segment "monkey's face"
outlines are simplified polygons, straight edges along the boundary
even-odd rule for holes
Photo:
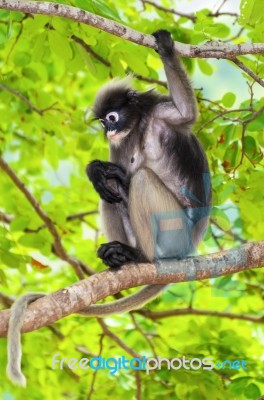
[[[131,132],[140,118],[140,107],[138,107],[138,93],[128,86],[127,78],[122,80],[113,80],[99,91],[96,97],[93,109],[95,119],[98,119],[104,127],[104,132],[107,138],[114,144],[119,144],[121,140]]]
[[[129,106],[126,106],[121,108],[113,110],[109,110],[103,118],[98,118],[104,128],[104,132],[106,136],[111,142],[115,142],[116,144],[130,133],[136,123],[136,119],[131,110]]]

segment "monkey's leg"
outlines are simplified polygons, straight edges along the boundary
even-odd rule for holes
[[[141,168],[133,177],[130,184],[129,201],[129,213],[132,227],[141,249],[149,261],[162,258],[182,258],[194,251],[194,247],[192,243],[192,228],[190,222],[180,204],[176,198],[162,182],[156,174],[150,168]]]
[[[136,248],[136,240],[130,221],[128,213],[128,206],[127,195],[122,202],[114,204],[110,204],[104,201],[101,202],[100,212],[102,219],[102,229],[107,238],[110,243],[101,244],[97,254],[103,261],[107,265],[111,267],[118,267],[128,262],[137,260],[138,261],[142,260],[141,254]],[[121,190],[119,186],[117,190]],[[112,182],[113,185],[116,182]],[[124,194],[122,192],[122,198]]]
[[[117,267],[129,262],[144,262],[164,258],[182,258],[194,251],[194,247],[192,243],[192,235],[190,222],[180,204],[175,197],[152,170],[145,168],[141,168],[133,177],[130,184],[129,197],[129,206],[128,208],[131,226],[136,238],[137,248],[130,247],[120,241],[115,241],[102,245],[98,251],[98,256],[102,258],[103,262],[111,267]]]
[[[106,237],[108,241],[118,241],[124,243],[128,245],[135,246],[135,238],[131,226],[129,219],[127,206],[124,202],[113,204],[108,203],[104,201],[100,201],[100,211],[102,227],[102,230]]]
[[[131,223],[142,249],[149,260],[153,260],[154,254],[154,243],[160,243],[160,247],[164,251],[167,245],[163,240],[157,240],[158,235],[154,236],[151,224],[151,217],[156,214],[159,216],[161,211],[165,217],[166,217],[166,211],[174,213],[180,213],[177,217],[181,216],[181,207],[175,198],[155,174],[151,170],[146,168],[138,171],[134,176],[130,184],[129,199],[129,208]],[[167,286],[165,285],[151,285],[143,288],[138,292],[128,297],[104,304],[92,305],[79,313],[86,316],[94,316],[103,317],[112,314],[120,313],[140,308],[153,299]],[[170,253],[175,251],[176,245],[173,240],[169,247]],[[169,221],[167,227],[172,229],[174,224],[178,227],[177,221]],[[161,228],[166,228],[166,218],[164,223],[160,218]],[[114,256],[114,247],[110,242],[107,248],[111,248]],[[189,244],[189,239],[184,240]],[[120,245],[119,249],[120,253],[122,249]],[[183,228],[186,223],[182,223]]]

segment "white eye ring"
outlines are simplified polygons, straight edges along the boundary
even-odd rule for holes
[[[100,122],[103,127],[105,127],[104,119],[99,119]]]
[[[111,112],[107,114],[105,118],[108,121],[114,123],[118,122],[119,118],[119,116],[117,112]]]

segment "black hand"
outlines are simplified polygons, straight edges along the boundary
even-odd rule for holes
[[[99,258],[101,258],[104,263],[105,264],[110,267],[119,267],[127,263],[132,262],[142,262],[146,261],[146,260],[137,249],[131,247],[125,244],[121,243],[117,241],[113,241],[113,242],[102,244],[98,250],[97,254]]]
[[[99,194],[102,199],[110,203],[114,203],[122,201],[122,198],[118,192],[108,186],[107,181],[109,179],[117,179],[121,183],[124,188],[124,190],[128,192],[129,182],[127,178],[124,170],[120,167],[112,163],[108,162],[103,162],[96,160],[87,165],[86,172],[90,181],[93,183],[95,189]]]
[[[170,32],[169,32],[165,30],[159,30],[151,34],[155,37],[158,48],[158,53],[159,53],[161,57],[172,57],[174,53],[174,42],[171,36]]]

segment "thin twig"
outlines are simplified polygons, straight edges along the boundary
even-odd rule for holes
[[[241,69],[248,74],[248,75],[262,86],[264,87],[264,80],[263,80],[251,70],[248,67],[235,57],[231,59],[233,63],[234,63]]]
[[[147,333],[143,331],[143,330],[140,326],[136,320],[136,319],[132,312],[130,313],[131,317],[131,318],[135,327],[142,335],[148,343],[150,347],[152,350],[154,357],[158,358],[157,357],[157,355],[155,351],[155,348],[152,342]]]
[[[1,89],[10,93],[21,99],[30,109],[40,115],[42,115],[47,111],[53,109],[53,106],[58,103],[55,103],[50,106],[43,109],[39,109],[32,104],[28,99],[28,98],[18,91],[7,86],[3,84],[0,84],[0,89]]]
[[[157,9],[158,9],[167,13],[170,13],[180,17],[186,18],[194,22],[198,19],[197,18],[194,14],[188,14],[181,12],[178,11],[172,8],[170,8],[164,7],[152,1],[146,0],[142,0],[143,5],[147,4],[151,5]],[[225,15],[227,16],[238,17],[238,14],[233,12],[224,12],[226,11],[221,12],[220,10],[224,4],[226,0],[224,0],[222,5],[220,6],[216,12],[210,12],[206,15],[209,17],[216,17]]]
[[[94,370],[93,375],[91,383],[89,392],[87,396],[87,400],[91,400],[92,396],[93,393],[95,389],[94,389],[96,378],[98,371],[98,369],[95,369],[95,372]],[[98,357],[100,357],[102,353],[103,349],[103,341],[105,334],[103,333],[100,338],[99,345],[99,352]]]
[[[101,325],[104,335],[105,335],[112,339],[115,343],[129,354],[134,358],[138,358],[141,359],[142,357],[124,342],[115,334],[111,331],[109,329],[103,319],[98,318],[97,320],[100,325]]]
[[[111,65],[109,61],[105,59],[94,51],[84,40],[80,38],[75,35],[72,35],[71,37],[75,42],[79,44],[89,53],[96,59],[103,64],[108,67],[112,66]]]
[[[139,370],[135,370],[135,374],[136,388],[136,392],[135,394],[136,400],[141,400],[142,396],[141,398],[142,387],[141,382],[140,372]]]
[[[246,243],[248,241],[244,239],[237,234],[235,233],[231,230],[225,230],[212,218],[210,218],[210,223],[212,223],[214,225],[225,234],[229,235],[230,236],[234,239],[242,243]]]
[[[264,316],[259,316],[261,317],[251,315],[247,315],[234,313],[222,312],[218,311],[204,310],[192,308],[183,308],[181,309],[177,309],[160,311],[140,310],[133,311],[153,320],[157,320],[169,317],[179,317],[185,315],[208,316],[212,316],[216,317],[232,319],[232,320],[236,319],[246,321],[262,324],[264,324]]]
[[[84,279],[84,275],[82,271],[80,261],[71,256],[67,254],[61,242],[61,239],[56,228],[54,224],[50,218],[46,213],[40,206],[38,202],[29,191],[24,184],[6,162],[0,156],[0,166],[6,173],[11,179],[16,186],[25,196],[36,212],[39,216],[44,222],[54,239],[54,249],[57,255],[63,260],[67,262],[72,265],[77,275],[80,279]],[[89,270],[88,266],[85,267]]]

